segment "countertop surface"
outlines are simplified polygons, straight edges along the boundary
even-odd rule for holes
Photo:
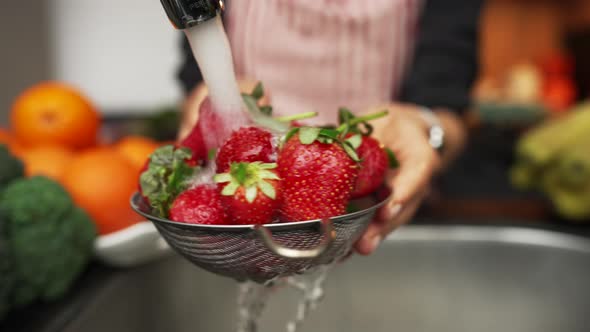
[[[413,223],[418,224],[450,224],[514,226],[520,226],[544,229],[590,237],[590,223],[574,224],[558,218],[552,214],[550,207],[543,197],[535,193],[524,193],[513,190],[508,181],[507,170],[512,161],[512,148],[516,135],[511,132],[506,132],[495,129],[483,129],[473,136],[464,154],[443,176],[436,180],[432,196],[418,214]],[[66,297],[59,301],[51,304],[40,304],[12,313],[0,326],[0,331],[21,332],[58,332],[103,288],[122,274],[131,273],[131,269],[115,269],[93,262]]]

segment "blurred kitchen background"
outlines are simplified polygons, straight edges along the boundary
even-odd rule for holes
[[[4,121],[15,96],[34,83],[48,79],[62,80],[76,85],[97,103],[105,114],[153,109],[154,105],[178,101],[182,94],[174,76],[179,60],[180,33],[172,29],[158,2],[134,0],[123,1],[105,0],[100,2],[59,0],[41,0],[15,6],[1,12],[0,31],[3,43],[0,84],[0,107]],[[481,73],[480,86],[490,87],[493,83],[499,84],[517,64],[537,64],[541,61],[556,60],[555,56],[568,55],[575,63],[574,77],[579,99],[587,95],[589,68],[586,43],[590,22],[590,3],[582,0],[553,1],[549,0],[490,0],[482,20]]]
[[[101,1],[39,0],[12,6],[7,10],[0,10],[0,39],[3,43],[2,52],[0,87],[0,106],[2,119],[6,122],[8,111],[15,97],[28,87],[40,81],[50,79],[64,81],[75,85],[83,91],[107,114],[150,111],[156,105],[176,102],[182,94],[175,78],[175,71],[180,60],[179,49],[181,35],[171,27],[158,1],[129,0],[125,1],[107,0]]]

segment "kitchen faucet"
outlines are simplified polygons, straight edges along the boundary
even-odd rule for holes
[[[200,24],[216,17],[224,10],[224,4],[223,0],[160,0],[170,21],[175,28],[181,30],[190,28]]]

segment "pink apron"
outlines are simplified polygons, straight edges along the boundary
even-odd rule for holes
[[[337,109],[342,106],[350,107],[354,112],[392,100],[398,91],[412,53],[416,30],[416,25],[421,7],[421,0],[233,0],[228,9],[228,32],[234,55],[237,75],[243,78],[261,80],[270,92],[275,113],[279,115],[316,111],[321,115],[312,122],[316,124],[332,124],[336,122]]]

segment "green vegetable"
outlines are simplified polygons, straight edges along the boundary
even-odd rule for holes
[[[34,177],[29,179],[19,179],[12,182],[0,193],[0,222],[6,249],[3,253],[12,258],[12,267],[15,283],[10,295],[11,304],[17,307],[27,305],[36,300],[52,301],[61,297],[84,269],[91,255],[93,241],[96,235],[95,226],[87,214],[75,205],[65,190],[58,183],[43,177]]]
[[[542,175],[546,170],[551,168],[561,157],[562,152],[572,145],[587,139],[590,131],[590,103],[584,103],[573,109],[565,116],[550,120],[532,129],[524,135],[518,142],[516,148],[516,162],[511,171],[511,178],[514,185],[521,189],[538,189],[541,182]]]
[[[10,308],[12,303],[11,296],[13,290],[16,285],[16,276],[14,272],[14,263],[2,229],[0,229],[0,321]],[[0,220],[0,228],[3,224]]]
[[[201,168],[187,164],[192,154],[189,148],[176,148],[170,144],[157,149],[150,157],[150,161],[147,170],[140,175],[140,184],[142,195],[147,198],[151,206],[160,217],[167,217],[169,209],[175,198],[187,188],[189,184],[189,180],[195,176]]]
[[[16,286],[16,275],[14,272],[14,264],[13,257],[6,239],[4,222],[0,217],[0,320],[7,313],[12,305],[12,294],[13,290]],[[23,177],[24,173],[24,168],[22,162],[12,156],[5,145],[0,145],[0,191],[10,182],[18,178]]]
[[[24,168],[22,162],[11,155],[8,149],[5,145],[0,145],[0,189],[6,185],[11,181],[24,175]]]

